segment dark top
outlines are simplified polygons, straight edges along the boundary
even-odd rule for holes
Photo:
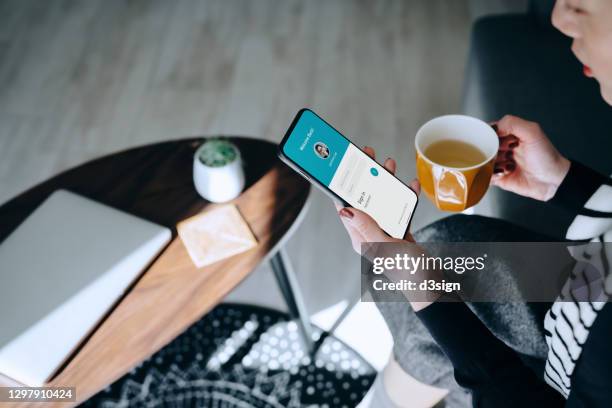
[[[416,313],[453,365],[457,383],[471,392],[474,407],[553,407],[557,406],[580,407],[612,406],[612,351],[609,346],[612,338],[612,308],[608,303],[597,313],[597,318],[589,329],[590,334],[582,347],[584,351],[577,362],[572,377],[571,391],[567,400],[527,366],[523,362],[517,353],[492,334],[464,302],[437,302]],[[611,185],[610,179],[574,161],[569,172],[551,202],[582,216],[598,217],[602,214],[584,208],[584,203],[603,185]],[[569,351],[559,349],[556,353]]]

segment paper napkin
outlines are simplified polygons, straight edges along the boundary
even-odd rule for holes
[[[210,210],[182,221],[177,226],[178,233],[196,267],[200,268],[250,249],[256,246],[257,242],[246,222],[235,205],[231,204],[216,207]]]

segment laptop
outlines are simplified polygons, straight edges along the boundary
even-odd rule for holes
[[[130,286],[167,244],[172,236],[169,229],[64,190],[57,190],[45,201],[8,237],[0,245],[0,373],[28,386],[42,386],[52,377],[83,340],[90,333]]]

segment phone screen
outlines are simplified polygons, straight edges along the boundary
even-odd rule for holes
[[[281,145],[282,153],[305,172],[351,206],[367,213],[376,221],[383,230],[393,237],[402,238],[407,229],[417,202],[417,196],[413,191],[352,143],[341,134],[310,110],[301,110]]]

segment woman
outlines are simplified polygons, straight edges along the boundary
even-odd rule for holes
[[[533,371],[515,351],[497,338],[465,304],[436,302],[433,294],[434,300],[429,302],[410,302],[413,310],[452,363],[456,381],[471,392],[474,406],[516,406],[520,404],[530,406],[611,406],[612,400],[612,308],[607,302],[554,302],[543,318],[543,330],[547,349],[545,365],[541,372]],[[565,206],[578,214],[567,232],[567,238],[573,240],[596,239],[607,242],[612,240],[612,180],[564,157],[557,151],[537,124],[512,116],[506,116],[495,124],[501,143],[492,184],[520,195]],[[602,98],[612,106],[612,0],[557,0],[553,14],[553,24],[565,34],[573,38],[572,51],[584,65],[584,74],[599,81]],[[339,214],[357,252],[363,242],[393,241],[365,214],[353,208],[341,208]],[[435,228],[458,230],[474,222],[485,225],[484,231],[517,231],[517,227],[497,220],[474,218],[467,224],[461,216],[448,218]],[[607,294],[612,294],[612,273],[601,282]],[[387,159],[383,165],[391,172],[395,171],[395,160]],[[495,241],[489,235],[483,234],[480,241]],[[366,148],[367,153],[374,157],[374,150]],[[415,181],[412,186],[417,192],[419,183]],[[405,240],[414,241],[409,233]]]

